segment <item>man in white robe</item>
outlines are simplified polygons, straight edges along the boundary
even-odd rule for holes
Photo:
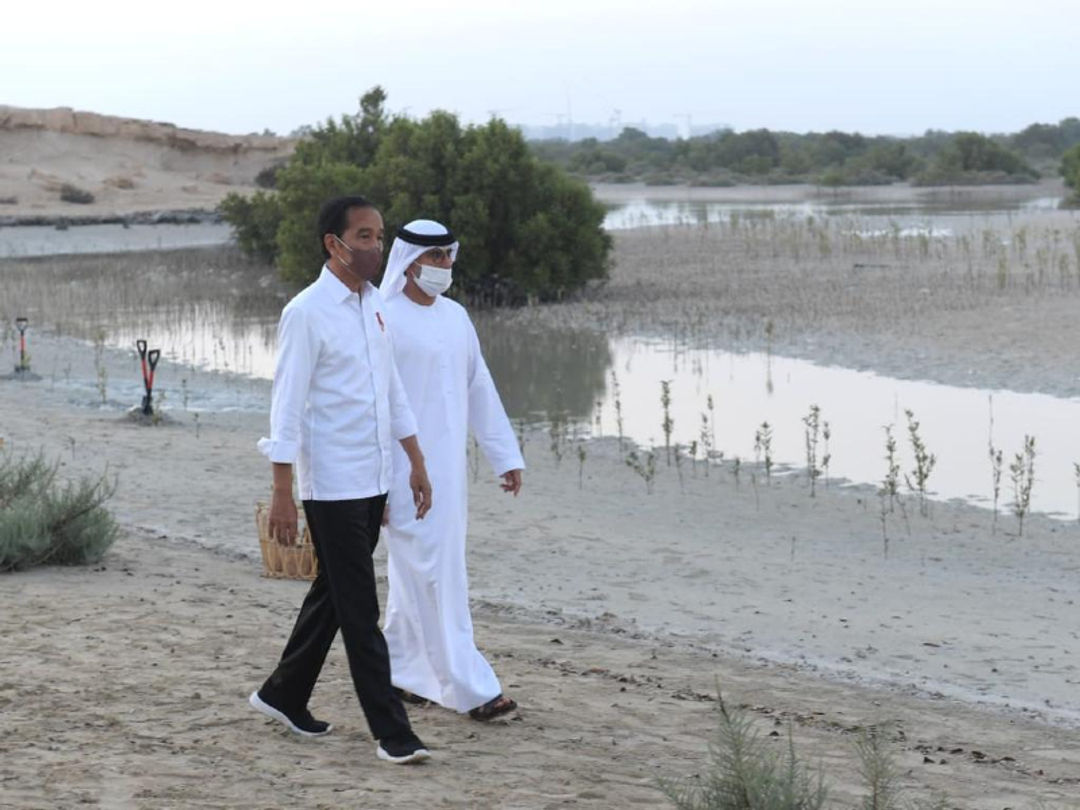
[[[524,463],[518,442],[481,353],[476,331],[464,307],[441,294],[449,287],[458,245],[449,229],[431,220],[416,220],[398,231],[380,288],[394,348],[395,361],[418,424],[418,439],[424,450],[431,485],[439,494],[425,520],[416,520],[404,457],[396,458],[387,509],[389,587],[384,632],[390,652],[392,683],[404,692],[484,721],[516,709],[516,702],[504,696],[492,667],[475,646],[469,605],[466,565],[467,504],[467,440],[470,429],[508,494],[518,495]]]

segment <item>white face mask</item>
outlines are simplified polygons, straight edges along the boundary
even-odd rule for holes
[[[429,296],[434,297],[442,294],[452,285],[452,269],[426,265],[419,265],[420,272],[414,276],[414,280],[420,289]]]

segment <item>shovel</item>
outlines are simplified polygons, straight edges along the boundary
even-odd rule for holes
[[[15,368],[15,372],[19,373],[29,371],[29,365],[26,360],[26,347],[25,332],[28,326],[28,319],[25,317],[16,317],[15,323],[20,335],[20,354],[19,363]]]
[[[147,340],[138,339],[136,344],[140,357],[145,390],[145,394],[142,400],[141,412],[147,416],[152,416],[153,412],[152,401],[152,392],[155,369],[160,358],[160,350],[156,349],[147,351]]]

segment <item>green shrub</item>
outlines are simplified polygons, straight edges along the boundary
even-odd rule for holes
[[[721,695],[718,704],[718,725],[715,737],[709,744],[710,768],[699,780],[678,782],[662,779],[660,787],[679,810],[816,810],[825,806],[827,795],[822,772],[813,773],[798,761],[790,735],[786,751],[782,752],[753,728],[753,721],[745,711],[728,709]]]
[[[1071,148],[1064,154],[1061,167],[1061,173],[1067,186],[1073,190],[1073,195],[1068,199],[1068,204],[1080,206],[1080,143]]]
[[[234,192],[227,195],[219,205],[219,209],[226,220],[232,224],[234,236],[241,251],[247,255],[268,264],[274,263],[278,252],[276,237],[283,217],[281,207],[276,196],[259,190],[248,198]]]
[[[90,192],[79,188],[69,183],[66,183],[61,186],[60,193],[60,198],[62,201],[79,204],[89,204],[94,202],[94,195]]]
[[[399,116],[388,120],[383,111],[385,93],[378,87],[361,97],[361,113],[311,129],[276,177],[276,194],[257,193],[250,199],[231,194],[220,207],[244,252],[273,259],[284,279],[304,284],[316,278],[324,259],[315,225],[319,208],[329,197],[360,192],[373,201],[382,213],[389,235],[411,219],[431,217],[453,229],[463,245],[461,259],[455,266],[455,292],[476,300],[501,303],[559,299],[568,292],[607,276],[611,239],[602,229],[604,210],[585,183],[532,155],[519,131],[496,118],[481,126],[462,127],[455,115],[438,110],[420,122]]]
[[[10,452],[0,451],[0,571],[9,571],[44,564],[72,565],[98,562],[117,537],[118,528],[112,515],[102,506],[115,492],[115,484],[110,484],[104,476],[97,480],[83,479],[76,483],[59,484],[56,480],[59,462],[48,463],[42,455],[15,458]]]

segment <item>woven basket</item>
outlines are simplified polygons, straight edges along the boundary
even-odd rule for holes
[[[256,506],[255,517],[264,567],[264,576],[275,578],[284,578],[306,580],[314,580],[318,572],[318,562],[308,529],[305,525],[293,545],[281,545],[270,537],[269,526],[269,510],[266,504],[259,502]]]

